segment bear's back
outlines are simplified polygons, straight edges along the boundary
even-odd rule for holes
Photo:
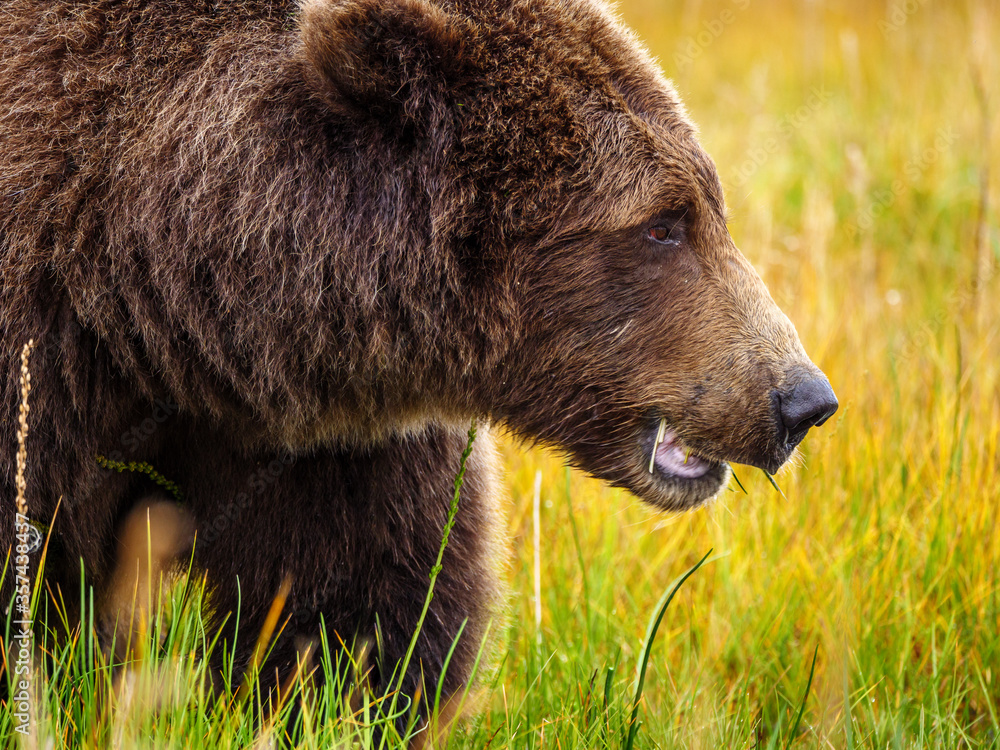
[[[5,265],[27,261],[26,253],[57,240],[51,233],[86,221],[86,203],[98,211],[104,188],[119,157],[152,126],[165,98],[176,95],[177,84],[219,55],[236,56],[239,48],[248,56],[258,55],[260,45],[281,44],[291,20],[293,2],[126,2],[122,3],[40,2],[17,0],[6,4],[0,22],[0,143],[0,235]]]

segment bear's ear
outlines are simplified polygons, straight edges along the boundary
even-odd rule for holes
[[[465,45],[468,37],[457,20],[428,0],[301,0],[299,26],[305,59],[319,75],[323,85],[331,87],[335,99],[344,99],[376,114],[401,107],[407,110],[441,84],[448,84],[464,67]]]

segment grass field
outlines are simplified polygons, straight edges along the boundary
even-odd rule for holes
[[[638,717],[635,748],[849,748],[1000,747],[1000,457],[1000,230],[1000,50],[1000,9],[990,0],[962,3],[904,0],[875,3],[770,2],[766,0],[627,0],[620,9],[675,81],[726,184],[733,237],[762,275],[841,399],[837,416],[806,439],[799,462],[776,477],[781,496],[757,470],[735,467],[746,494],[735,485],[709,508],[682,515],[656,515],[631,496],[567,470],[554,455],[508,446],[513,615],[505,661],[481,698],[485,711],[452,739],[451,748],[625,748],[636,677],[649,623],[673,582],[712,549],[712,554],[670,603],[652,647]],[[49,679],[37,745],[156,747],[280,746],[281,726],[254,728],[252,703],[220,715],[204,709],[204,669],[186,656],[202,638],[197,613],[189,611],[169,630],[167,668],[139,670],[134,690],[112,700],[107,677],[93,677],[86,639],[75,645],[77,665]],[[343,721],[303,740],[303,747],[329,746],[350,727]],[[533,544],[535,478],[540,475],[539,546]],[[540,625],[536,625],[535,559],[539,561]],[[10,716],[0,716],[0,737],[13,738]],[[354,726],[353,746],[363,747],[367,730]],[[164,702],[155,712],[148,707],[153,692]],[[336,714],[321,704],[309,716]]]

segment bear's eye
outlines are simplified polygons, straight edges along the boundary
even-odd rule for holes
[[[686,238],[685,213],[679,213],[663,216],[652,226],[648,229],[647,238],[658,244],[672,246],[681,244]]]

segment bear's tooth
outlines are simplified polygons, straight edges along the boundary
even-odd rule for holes
[[[658,447],[663,440],[665,434],[666,426],[665,418],[661,418],[657,434],[652,451],[648,470],[650,474],[653,474],[654,464]]]

